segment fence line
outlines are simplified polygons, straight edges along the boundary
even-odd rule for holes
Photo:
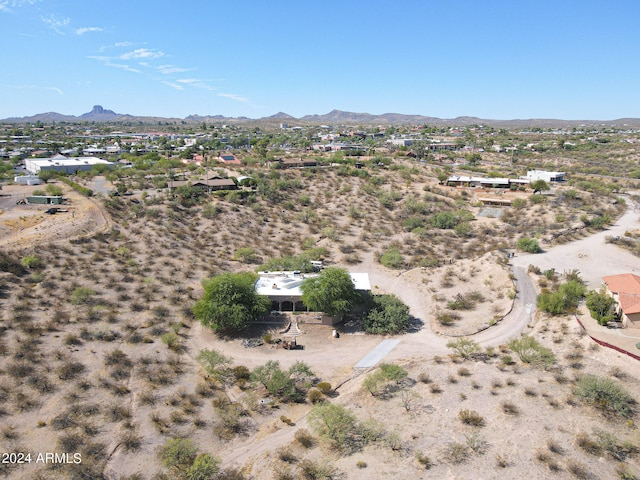
[[[575,314],[575,317],[578,323],[588,336],[595,342],[600,345],[605,347],[610,348],[626,355],[637,360],[640,360],[640,356],[632,353],[626,350],[598,339],[590,335],[589,334],[580,319]]]

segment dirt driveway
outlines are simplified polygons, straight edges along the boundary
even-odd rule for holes
[[[607,236],[623,236],[626,231],[635,230],[640,228],[638,205],[627,199],[627,210],[616,223],[606,230],[566,244],[552,247],[542,254],[519,254],[510,261],[513,265],[527,269],[530,264],[536,265],[543,270],[553,268],[560,273],[577,269],[590,289],[598,289],[602,284],[602,276],[626,273],[640,274],[640,259],[629,252],[605,241]]]

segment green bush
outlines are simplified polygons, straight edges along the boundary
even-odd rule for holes
[[[555,357],[552,351],[538,343],[532,336],[524,335],[519,338],[513,340],[507,345],[511,350],[516,353],[523,362],[527,363],[545,368],[549,368],[555,361]]]
[[[464,359],[468,359],[482,350],[479,344],[473,340],[465,337],[460,337],[459,339],[450,341],[447,343],[447,347],[453,350]]]
[[[588,404],[603,412],[606,415],[627,418],[632,418],[636,412],[636,402],[624,388],[610,378],[593,375],[584,375],[578,381],[574,390],[574,394]]]
[[[586,305],[590,312],[592,317],[601,325],[605,325],[614,318],[614,308],[616,303],[614,299],[603,290],[599,291],[592,291],[587,294]]]
[[[355,415],[343,406],[333,404],[325,402],[315,405],[308,415],[308,422],[312,429],[322,438],[326,440],[336,449],[342,451],[350,451],[354,446],[352,441],[358,432],[358,425]]]
[[[76,287],[73,291],[69,300],[71,304],[76,305],[85,304],[89,304],[96,293],[95,291],[87,287]]]
[[[527,237],[522,237],[517,241],[516,246],[518,249],[529,253],[540,253],[542,250],[537,241],[538,240]]]
[[[404,331],[408,327],[410,319],[409,311],[409,307],[394,295],[374,295],[372,298],[373,306],[365,318],[364,317],[363,328],[367,333],[380,335],[387,334],[397,334]]]
[[[402,268],[405,262],[403,257],[398,248],[394,247],[390,247],[381,255],[379,260],[381,264],[388,268],[397,269]]]
[[[39,257],[33,255],[29,255],[24,257],[21,259],[21,264],[26,268],[30,269],[34,269],[42,266],[42,262]]]

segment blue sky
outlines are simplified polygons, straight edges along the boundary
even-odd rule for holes
[[[534,118],[609,119],[640,116],[640,0],[501,0],[415,1],[341,0],[310,1],[210,0],[159,1],[135,0],[0,0],[0,26],[4,41],[0,53],[0,118],[31,115],[49,111],[80,116],[97,104],[122,114],[184,117],[191,114],[260,117],[282,111],[292,115],[322,114],[334,109],[377,114],[392,112],[450,118],[464,115],[496,119]]]

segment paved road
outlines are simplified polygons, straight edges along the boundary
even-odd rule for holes
[[[640,259],[627,251],[605,241],[607,236],[624,235],[624,231],[640,229],[638,206],[628,200],[627,211],[609,229],[570,243],[552,247],[542,254],[517,256],[511,259],[517,290],[517,294],[512,311],[498,324],[470,337],[484,347],[500,345],[519,335],[531,321],[536,310],[537,291],[526,270],[531,263],[543,269],[555,268],[558,273],[578,269],[590,289],[598,288],[602,283],[602,276],[630,272],[640,274]],[[389,360],[412,356],[446,354],[452,352],[445,346],[452,338],[436,335],[426,322],[419,332],[402,336],[400,345],[387,355]]]

